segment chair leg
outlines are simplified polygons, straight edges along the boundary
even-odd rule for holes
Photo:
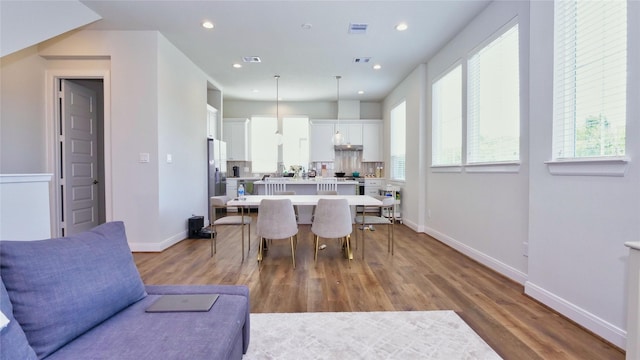
[[[259,238],[259,244],[258,255],[257,259],[259,265],[263,259],[263,246],[264,238],[262,237]]]
[[[365,257],[365,244],[366,240],[365,236],[365,228],[363,225],[362,234],[362,257],[363,261]]]
[[[347,257],[349,261],[350,262],[353,257],[353,255],[351,251],[350,244],[350,239],[351,241],[350,235],[348,235],[345,237],[347,252]]]
[[[292,254],[292,259],[293,267],[295,270],[295,253],[294,236],[290,237],[291,246]]]
[[[314,250],[315,248],[314,255],[314,262],[318,263],[317,262],[318,248],[319,239],[317,235],[314,235]]]

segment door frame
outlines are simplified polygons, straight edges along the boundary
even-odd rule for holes
[[[113,221],[112,176],[111,139],[111,94],[110,71],[101,69],[88,69],[84,70],[66,69],[52,69],[45,71],[45,140],[47,172],[54,174],[50,183],[50,218],[52,238],[62,236],[60,223],[61,215],[60,167],[61,155],[58,143],[58,137],[60,126],[60,108],[57,85],[60,80],[101,79],[103,83],[103,143],[104,161],[102,165],[104,169],[104,201],[105,221]]]

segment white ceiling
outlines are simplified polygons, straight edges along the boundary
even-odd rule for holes
[[[85,29],[116,30],[158,30],[220,85],[226,99],[274,100],[276,95],[274,74],[280,75],[279,92],[282,101],[310,101],[335,100],[337,90],[335,75],[341,75],[340,99],[368,101],[380,101],[420,63],[424,63],[488,4],[490,0],[336,1],[166,1],[108,1],[80,0],[103,18]],[[356,35],[348,33],[349,23],[368,23],[367,33]],[[242,63],[243,56],[260,56],[262,63],[244,63],[241,69],[232,68],[233,63]],[[394,26],[401,22],[408,23],[409,29],[403,32],[395,31]],[[213,30],[206,30],[200,25],[206,19],[216,24]],[[372,62],[365,64],[352,62],[357,57],[370,57]],[[381,70],[372,70],[372,64],[381,64]],[[302,24],[312,24],[309,30],[302,29]],[[364,94],[358,95],[360,89]]]

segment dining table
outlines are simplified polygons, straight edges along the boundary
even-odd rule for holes
[[[264,199],[287,199],[291,200],[292,205],[299,206],[315,206],[320,199],[331,199],[342,198],[347,199],[349,206],[355,207],[366,206],[372,207],[375,206],[381,207],[383,203],[380,199],[367,195],[246,195],[248,196],[233,198],[227,202],[227,206],[238,207],[241,211],[241,216],[244,216],[244,212],[245,208],[259,206],[261,201]],[[353,259],[353,253],[351,251],[344,254],[349,259]],[[242,235],[244,238],[244,225],[242,228]],[[365,213],[363,211],[362,218],[364,220]],[[355,209],[354,212],[353,216],[355,216]]]

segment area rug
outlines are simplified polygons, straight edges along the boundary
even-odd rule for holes
[[[404,311],[402,312],[340,312],[251,314],[251,337],[248,351],[244,358],[248,360],[269,359],[287,360],[292,359],[438,359],[446,360],[467,359],[501,359],[454,311]]]

